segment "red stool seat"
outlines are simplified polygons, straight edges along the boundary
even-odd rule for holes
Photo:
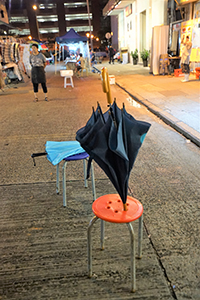
[[[140,218],[143,212],[143,207],[141,203],[137,200],[136,199],[129,196],[127,196],[127,206],[128,210],[124,212],[123,205],[123,204],[119,195],[117,194],[110,194],[99,197],[94,203],[93,202],[92,209],[93,211],[96,216],[101,219],[108,222],[117,223],[129,223],[136,220],[136,219]]]

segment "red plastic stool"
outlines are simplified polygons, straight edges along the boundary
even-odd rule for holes
[[[143,207],[141,203],[133,197],[127,196],[127,211],[123,211],[123,204],[119,195],[117,194],[109,194],[100,197],[96,199],[92,206],[92,209],[95,215],[91,221],[90,221],[87,233],[88,253],[88,267],[89,277],[92,277],[92,254],[91,231],[92,227],[95,222],[99,219],[101,219],[101,245],[102,251],[104,248],[104,221],[115,223],[126,223],[128,227],[130,233],[131,241],[131,291],[135,293],[136,287],[136,278],[135,255],[135,240],[134,231],[132,226],[130,222],[134,221],[139,219],[138,242],[138,257],[141,258],[142,254],[142,244],[143,222],[142,217],[143,211]]]
[[[200,67],[196,67],[198,68],[195,68],[196,74],[196,79],[200,79]]]
[[[174,69],[174,76],[177,77],[185,75],[182,73],[182,69]]]

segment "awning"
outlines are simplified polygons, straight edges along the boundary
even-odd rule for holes
[[[130,4],[133,3],[133,0],[110,0],[104,8],[103,11],[103,16],[106,16],[104,17],[111,15],[117,15],[123,10]]]
[[[22,29],[18,27],[15,27],[7,23],[2,21],[1,19],[0,21],[0,28],[7,29],[16,29],[20,31],[22,31]]]
[[[188,4],[191,3],[199,1],[197,0],[178,0],[179,4],[179,6],[183,6]]]

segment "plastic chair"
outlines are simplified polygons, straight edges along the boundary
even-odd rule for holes
[[[160,63],[160,69],[159,73],[164,75],[169,73],[168,67],[169,65],[169,58],[168,54],[161,54],[160,57],[159,61]]]
[[[131,243],[131,291],[135,293],[136,287],[136,277],[135,254],[135,237],[133,228],[130,222],[134,221],[139,218],[138,243],[138,257],[141,258],[142,256],[142,245],[143,223],[143,207],[141,203],[133,197],[127,196],[127,204],[128,210],[126,211],[123,210],[123,204],[118,194],[109,194],[100,197],[93,202],[92,209],[95,215],[91,221],[90,221],[87,233],[88,253],[88,274],[91,279],[92,275],[92,252],[91,231],[93,224],[99,219],[101,219],[101,249],[104,250],[104,221],[108,222],[117,223],[126,223],[128,227],[130,233]]]
[[[84,183],[86,188],[88,187],[88,183],[86,177],[86,172],[87,174],[86,167],[86,162],[88,159],[89,155],[85,152],[82,153],[73,155],[68,157],[63,160],[64,162],[62,169],[62,176],[63,194],[63,205],[65,208],[67,204],[66,197],[66,170],[67,162],[72,161],[74,161],[83,160],[84,174]],[[96,196],[95,182],[94,175],[93,162],[91,162],[91,179],[92,183],[93,199],[95,202]],[[56,175],[56,191],[58,195],[60,193],[60,189],[59,170],[59,164],[57,164]]]
[[[89,64],[88,59],[84,59],[84,63],[82,64],[81,65],[82,69],[80,71],[80,76],[83,77],[84,76],[84,72],[85,72],[87,77],[88,75],[88,68]]]
[[[74,88],[73,80],[72,76],[73,78],[73,70],[60,70],[60,73],[61,77],[64,77],[64,88],[66,88],[66,86],[72,86]],[[69,81],[71,82],[67,83],[67,79],[71,80]]]

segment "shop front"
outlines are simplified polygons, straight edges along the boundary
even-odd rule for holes
[[[118,45],[117,45],[119,52],[121,48],[128,48],[128,62],[132,62],[131,52],[138,48],[139,58],[139,63],[142,63],[142,58],[141,60],[140,53],[145,49],[150,51],[152,44],[152,37],[153,33],[152,29],[157,26],[163,26],[167,24],[167,0],[145,0],[141,1],[137,0],[133,1],[133,0],[118,1],[110,0],[105,7],[103,11],[104,16],[111,16],[111,28],[113,32],[113,41],[116,34],[118,37]],[[116,19],[117,18],[118,22],[118,26],[112,27],[112,19]],[[168,42],[168,36],[167,39]]]
[[[190,70],[194,72],[197,67],[200,67],[200,1],[194,0],[184,1],[186,0],[180,0],[179,4],[177,8],[181,11],[183,20],[176,21],[170,24],[172,30],[172,34],[171,41],[169,41],[170,47],[170,54],[177,57],[181,58],[182,52],[187,35],[192,43],[192,49],[190,57]]]
[[[192,43],[192,49],[190,59],[191,65],[191,69],[195,71],[196,67],[200,67],[200,1],[199,1],[195,3],[194,2],[193,10],[192,8],[193,14],[190,19],[186,21],[181,23],[181,36],[180,55],[181,57],[181,55],[183,44],[183,43],[188,35]]]

